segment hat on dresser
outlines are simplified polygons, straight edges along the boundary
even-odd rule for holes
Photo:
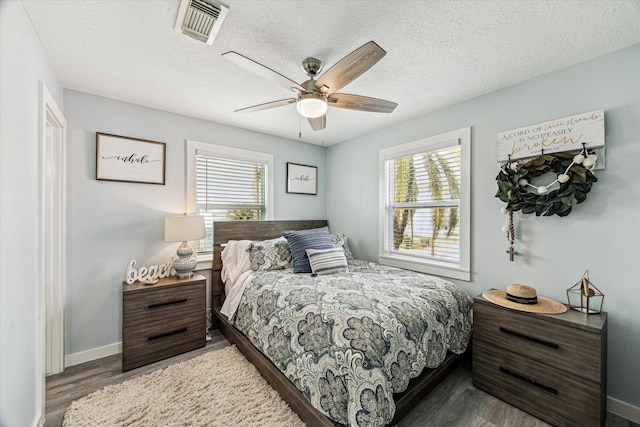
[[[526,285],[518,284],[513,284],[508,286],[506,290],[492,290],[486,291],[481,295],[489,301],[495,304],[516,310],[536,313],[551,314],[559,314],[568,311],[566,306],[552,299],[537,296],[535,288]]]

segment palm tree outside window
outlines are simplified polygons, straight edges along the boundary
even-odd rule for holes
[[[469,266],[468,209],[469,192],[468,183],[468,148],[461,142],[470,140],[468,132],[462,132],[462,136],[445,134],[449,138],[434,137],[381,151],[381,171],[384,175],[383,206],[384,223],[381,232],[382,249],[379,262],[411,268],[415,263],[462,271],[462,275],[454,272],[454,277],[465,276]],[[429,268],[417,267],[418,271],[432,272]],[[447,275],[437,268],[435,273]]]

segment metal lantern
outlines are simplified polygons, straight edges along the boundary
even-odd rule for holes
[[[589,280],[589,272],[587,269],[582,277],[582,278],[571,287],[567,289],[567,294],[568,304],[571,309],[579,311],[586,314],[595,314],[601,312],[604,298],[604,294]]]

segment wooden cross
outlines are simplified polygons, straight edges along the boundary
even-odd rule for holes
[[[513,246],[510,246],[505,252],[509,254],[510,261],[514,261],[514,257],[515,255],[519,255],[518,252],[515,251]]]

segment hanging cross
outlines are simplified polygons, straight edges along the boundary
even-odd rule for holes
[[[518,252],[515,251],[513,246],[510,246],[505,252],[509,254],[510,261],[514,261],[514,257],[515,255],[519,255]]]

